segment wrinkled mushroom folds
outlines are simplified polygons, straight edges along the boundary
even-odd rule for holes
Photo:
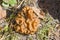
[[[37,30],[38,26],[40,22],[39,18],[37,17],[32,9],[33,8],[28,7],[30,6],[26,6],[19,12],[18,13],[15,19],[16,22],[13,27],[15,31],[19,33],[30,34],[34,34]]]

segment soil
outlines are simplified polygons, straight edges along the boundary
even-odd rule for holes
[[[60,22],[60,0],[38,0],[39,7],[46,10],[47,9],[49,13],[54,19],[58,19]]]

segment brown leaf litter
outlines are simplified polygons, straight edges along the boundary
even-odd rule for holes
[[[6,18],[6,10],[3,9],[1,5],[0,6],[0,31],[2,28],[1,23],[4,22],[5,19],[3,18]]]

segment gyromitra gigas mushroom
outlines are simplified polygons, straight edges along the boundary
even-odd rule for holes
[[[26,34],[34,34],[37,30],[39,23],[40,25],[40,20],[36,15],[34,11],[33,11],[31,7],[27,6],[25,6],[22,10],[17,13],[17,15],[14,20],[15,22],[15,24],[12,23],[13,26],[10,27],[13,28],[16,32]]]

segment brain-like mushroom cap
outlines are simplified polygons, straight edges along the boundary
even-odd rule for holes
[[[30,6],[26,6],[19,12],[18,13],[15,19],[14,19],[16,23],[13,25],[14,30],[19,33],[30,34],[34,34],[37,30],[38,26],[40,22],[39,18],[37,17],[32,9],[33,8],[28,7]]]

